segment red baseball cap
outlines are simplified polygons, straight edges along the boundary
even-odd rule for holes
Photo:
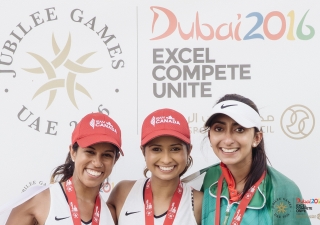
[[[102,113],[91,113],[82,118],[75,128],[72,134],[72,146],[76,141],[80,147],[87,147],[96,143],[103,142],[107,142],[112,144],[116,146],[119,150],[122,155],[124,155],[121,146],[121,131],[117,123],[107,115]]]
[[[185,118],[182,114],[174,110],[167,108],[163,108],[165,109],[160,109],[153,112],[146,117],[144,121],[142,126],[141,141],[141,146],[143,146],[147,143],[153,139],[157,137],[166,135],[173,136],[183,141],[188,144],[191,144],[190,137],[190,132],[187,120]]]

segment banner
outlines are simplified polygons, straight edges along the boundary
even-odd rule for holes
[[[53,169],[65,161],[71,141],[71,134],[78,121],[87,113],[100,111],[112,117],[119,125],[122,131],[124,157],[119,158],[107,183],[101,190],[106,199],[114,186],[123,179],[134,180],[142,177],[145,163],[140,147],[141,126],[145,117],[154,110],[162,108],[172,108],[182,113],[188,120],[192,137],[194,165],[187,171],[186,176],[219,161],[210,147],[206,133],[202,131],[204,123],[209,116],[212,107],[221,96],[230,93],[236,93],[249,98],[256,103],[260,111],[267,155],[271,165],[296,183],[304,198],[288,203],[288,207],[295,207],[299,210],[306,210],[313,224],[320,224],[320,182],[317,178],[317,139],[320,133],[317,123],[320,112],[320,104],[314,100],[320,93],[317,78],[319,74],[317,66],[320,56],[319,20],[320,4],[316,1],[284,1],[280,3],[275,1],[262,2],[250,1],[118,1],[100,0],[92,2],[82,1],[23,1],[13,0],[0,4],[0,47],[0,100],[1,104],[0,131],[2,145],[0,167],[3,171],[0,176],[1,183],[0,206],[32,186],[45,186],[49,184]],[[300,203],[306,203],[307,209],[299,208]]]

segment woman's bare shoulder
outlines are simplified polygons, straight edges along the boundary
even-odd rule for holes
[[[125,200],[127,196],[131,190],[136,181],[134,180],[125,180],[121,181],[117,184],[116,185],[113,189],[109,197],[107,202],[110,203],[115,200],[118,202],[120,199]]]
[[[107,201],[107,205],[110,207],[114,208],[117,216],[118,218],[124,204],[127,197],[136,181],[130,180],[123,180],[116,185],[111,192]]]
[[[6,225],[13,225],[17,224],[22,225],[33,225],[35,221],[36,220],[40,224],[44,224],[47,218],[49,212],[50,206],[50,190],[46,189],[23,203],[16,207],[12,210],[8,219]]]

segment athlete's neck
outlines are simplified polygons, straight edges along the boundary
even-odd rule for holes
[[[174,179],[170,180],[163,180],[159,179],[156,177],[151,177],[150,179],[153,196],[154,200],[156,198],[171,198],[173,195],[180,181],[180,178],[178,177]]]
[[[175,191],[178,186],[180,179],[178,176],[176,179],[170,180],[162,180],[156,177],[151,177],[151,186],[153,199],[154,211],[154,215],[160,215],[164,213],[168,210],[169,206]]]
[[[95,187],[87,187],[75,176],[72,177],[74,187],[75,189],[78,202],[79,203],[80,201],[88,203],[95,203],[97,195],[99,194],[100,187],[99,186]]]
[[[230,171],[235,181],[236,185],[236,188],[238,185],[243,186],[244,186],[245,182],[245,179],[248,175],[250,171],[251,165],[252,161],[244,163],[233,165],[226,165],[227,167]],[[238,188],[237,189],[238,191]]]

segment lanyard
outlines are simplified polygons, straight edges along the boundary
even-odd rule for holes
[[[266,173],[265,171],[260,178],[247,192],[243,197],[240,202],[236,210],[236,212],[230,224],[235,225],[239,225],[241,222],[245,211],[247,207],[254,195],[257,189],[264,178]],[[224,177],[222,173],[218,181],[218,187],[217,189],[216,204],[215,223],[213,224],[218,225],[220,224],[220,201],[222,186],[223,181]]]
[[[68,202],[74,225],[81,225],[81,219],[79,209],[75,191],[72,181],[72,177],[65,182],[65,187],[66,193],[68,200]],[[93,213],[92,221],[92,225],[99,225],[101,206],[101,202],[99,194],[98,194],[96,198],[96,200]]]
[[[183,187],[181,181],[180,181],[175,191],[173,196],[168,210],[166,216],[164,223],[164,225],[172,225],[176,215],[182,196],[183,191]],[[148,225],[154,225],[154,220],[153,201],[152,192],[150,178],[147,182],[144,193],[145,209],[145,224]]]

